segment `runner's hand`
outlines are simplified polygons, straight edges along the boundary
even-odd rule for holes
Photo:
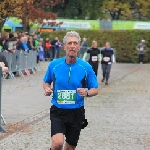
[[[49,96],[53,93],[53,89],[49,87],[48,87],[46,88],[45,89],[45,93],[44,94],[45,96]]]
[[[6,72],[8,71],[8,67],[3,67],[3,70],[1,71]]]
[[[84,88],[77,88],[77,92],[78,92],[80,96],[82,96],[86,97],[87,95],[86,89]]]

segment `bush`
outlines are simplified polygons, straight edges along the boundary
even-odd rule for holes
[[[137,63],[138,59],[138,52],[136,51],[136,47],[139,42],[143,39],[146,41],[146,44],[149,48],[150,46],[150,31],[146,30],[78,30],[76,31],[80,34],[81,38],[86,37],[89,45],[90,47],[93,39],[98,41],[98,47],[104,47],[106,41],[108,41],[111,43],[111,47],[115,48],[116,50],[116,61],[119,62],[123,62],[128,63],[126,62],[133,63]],[[47,37],[49,37],[51,41],[57,36],[61,41],[67,31],[58,31],[56,32],[46,33],[42,33],[42,38],[44,39]],[[149,62],[150,60],[150,50],[148,50],[144,58],[144,62]],[[65,51],[61,51],[61,56],[65,55]]]

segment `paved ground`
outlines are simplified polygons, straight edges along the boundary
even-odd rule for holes
[[[101,69],[99,69],[99,75],[98,79],[100,84],[99,95],[95,97],[86,99],[85,103],[86,115],[89,123],[88,127],[82,130],[77,150],[150,150],[150,126],[149,128],[150,120],[150,85],[149,87],[150,79],[149,75],[150,73],[150,65],[128,64],[114,64],[112,68],[110,83],[108,86],[100,83],[101,75]],[[0,133],[0,150],[48,150],[51,142],[50,137],[49,106],[50,108],[49,98],[43,96],[42,83],[42,78],[47,65],[45,62],[40,64],[40,70],[38,74],[23,78],[19,78],[15,80],[8,80],[3,82],[2,101],[2,112],[8,124],[2,126],[9,132],[5,133]]]

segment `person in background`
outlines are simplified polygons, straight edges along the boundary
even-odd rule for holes
[[[0,52],[0,67],[2,67],[2,72],[5,72],[4,77],[6,79],[8,79],[9,75],[8,74],[8,63],[6,59],[6,58],[2,52]],[[3,75],[2,74],[2,76],[3,76]]]
[[[7,40],[6,47],[5,48],[7,52],[14,53],[15,53],[17,49],[16,50],[17,44],[17,38],[14,37],[12,38],[8,41]]]
[[[88,61],[90,65],[91,65],[93,70],[94,70],[96,77],[98,74],[98,68],[100,60],[100,49],[99,51],[97,41],[93,40],[95,41],[92,41],[92,45],[90,49],[86,50],[88,51],[84,53],[83,59],[85,62],[86,56],[87,58],[87,54],[89,54],[89,58],[90,57]]]
[[[51,43],[48,37],[47,39],[46,37],[44,49],[45,61],[46,61],[51,58],[52,60],[52,54]]]
[[[59,56],[59,55],[61,47],[63,47],[63,43],[58,40],[55,44],[56,48],[55,49],[55,59],[60,57]]]
[[[37,63],[38,65],[39,61],[38,48],[39,42],[37,38],[37,35],[33,35],[33,50],[36,50],[37,52]]]
[[[0,53],[0,67],[2,67],[2,71],[5,72],[9,71],[8,70],[8,62],[6,61],[6,57],[2,54],[4,53]]]
[[[137,52],[138,50],[138,62],[142,64],[144,61],[143,62],[144,56],[145,52],[146,54],[147,49],[147,45],[145,44],[145,40],[141,40],[141,41],[136,47]]]
[[[5,38],[1,37],[0,40],[0,52],[3,52],[4,50],[4,48]]]
[[[103,76],[103,79],[100,81],[103,82],[105,81],[105,85],[108,85],[108,81],[110,74],[112,62],[115,63],[114,51],[113,50],[110,46],[110,43],[108,42],[105,43],[105,47],[102,51],[101,49],[101,64]]]
[[[22,43],[23,47],[23,50],[29,52],[30,49],[29,48],[27,44],[28,39],[26,35],[25,37],[24,35]]]
[[[83,38],[81,45],[81,47],[88,47],[87,39],[85,38]]]
[[[29,50],[33,50],[33,40],[32,36],[29,36],[28,38],[27,45],[29,48]]]
[[[56,57],[55,56],[55,47],[56,49],[55,44],[58,40],[58,37],[54,37],[56,38],[51,42],[52,48],[51,46],[52,54],[52,58]]]
[[[19,36],[16,46],[17,50],[24,50],[23,44],[24,40],[24,37],[23,36]]]
[[[41,40],[39,41],[38,50],[39,60],[42,61],[46,60],[45,59],[44,56],[44,52],[43,41]]]
[[[84,56],[83,55],[87,50],[88,46],[87,39],[85,38],[82,39],[81,47],[79,52],[79,56],[80,58]]]
[[[41,39],[41,32],[38,32],[37,34],[37,38],[40,39]]]

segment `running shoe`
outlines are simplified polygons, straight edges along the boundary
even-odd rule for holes
[[[105,79],[104,78],[100,81],[103,82],[104,82]]]

